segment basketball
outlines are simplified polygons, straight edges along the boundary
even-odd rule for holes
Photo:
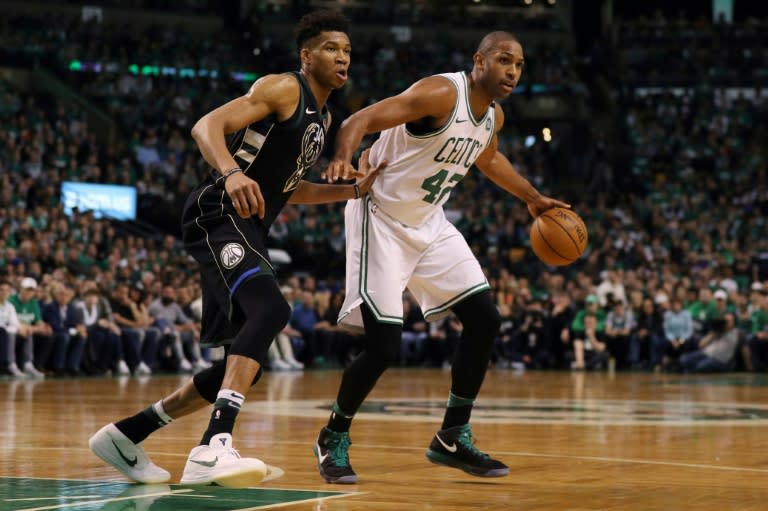
[[[539,259],[552,266],[563,266],[575,262],[582,254],[587,247],[588,239],[588,231],[582,219],[572,210],[564,208],[551,208],[540,215],[533,221],[530,231],[531,248]]]

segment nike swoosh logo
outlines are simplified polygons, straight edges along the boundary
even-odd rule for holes
[[[315,114],[316,112],[316,110],[312,110],[308,108],[305,110],[306,114]]]
[[[206,461],[190,460],[192,462],[200,465],[206,467],[210,468],[214,467],[217,463],[218,462],[218,458],[217,456],[214,460],[210,461]]]
[[[467,119],[458,119],[457,118],[456,123],[462,123],[467,121]]]
[[[134,467],[137,463],[138,460],[136,455],[133,459],[130,459],[124,455],[124,454],[117,445],[114,440],[111,440],[120,457],[131,467]]]
[[[324,454],[326,455],[321,455],[321,449],[319,445],[317,446],[318,452],[318,463],[321,465],[326,460],[329,455],[329,453]]]
[[[450,445],[446,444],[437,434],[435,436],[442,446],[449,452],[453,453],[457,451],[457,447],[455,443],[453,443]]]

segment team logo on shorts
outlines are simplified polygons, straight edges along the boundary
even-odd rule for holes
[[[223,266],[227,269],[231,269],[238,265],[243,260],[245,253],[243,246],[237,243],[229,243],[223,247],[220,253],[220,259]]]

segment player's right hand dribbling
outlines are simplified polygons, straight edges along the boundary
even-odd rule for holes
[[[255,214],[262,218],[265,216],[265,202],[258,183],[241,172],[237,172],[226,179],[224,185],[226,191],[232,201],[234,207],[239,216],[243,218],[247,218]]]

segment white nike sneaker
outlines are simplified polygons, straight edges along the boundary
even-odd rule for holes
[[[180,483],[187,485],[202,485],[215,484],[226,487],[237,488],[249,487],[259,483],[267,476],[267,465],[262,461],[255,458],[241,458],[237,450],[232,447],[232,434],[223,433],[212,436],[209,445],[201,445],[196,447],[191,451],[182,475]]]
[[[102,428],[89,439],[89,446],[94,454],[129,478],[140,483],[151,484],[164,483],[170,481],[170,473],[151,462],[147,454],[139,444],[135,444],[118,429],[114,424],[110,423]]]

